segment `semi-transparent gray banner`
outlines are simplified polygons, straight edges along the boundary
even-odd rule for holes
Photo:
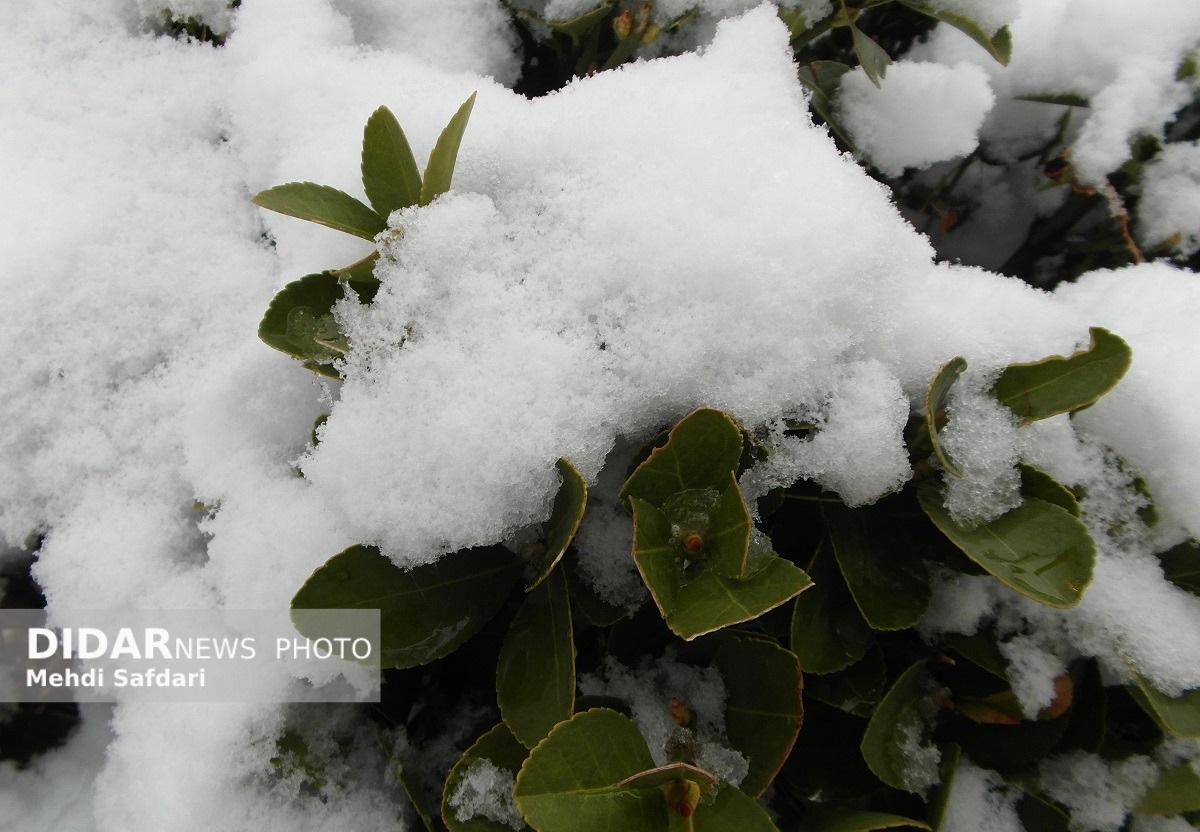
[[[378,610],[56,610],[48,622],[45,611],[0,609],[0,702],[378,702],[380,681],[380,619]]]

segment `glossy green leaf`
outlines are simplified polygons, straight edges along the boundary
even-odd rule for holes
[[[703,792],[709,791],[716,783],[715,776],[695,766],[681,762],[675,762],[633,775],[620,782],[621,787],[632,789],[644,789],[655,788],[669,782],[687,780],[695,783],[700,786]]]
[[[970,635],[948,634],[942,638],[948,647],[970,662],[1003,682],[1008,683],[1008,661],[1000,650],[994,634],[990,629],[984,629]]]
[[[528,754],[527,750],[512,734],[504,723],[500,723],[487,732],[469,748],[451,770],[446,780],[441,805],[441,816],[450,832],[514,832],[513,828],[505,823],[479,815],[463,819],[459,819],[459,810],[451,804],[454,799],[470,769],[485,761],[500,770],[515,776]],[[530,826],[526,825],[522,829],[529,830]]]
[[[1006,25],[994,33],[989,33],[969,17],[939,8],[933,8],[917,0],[900,0],[903,4],[914,10],[959,29],[983,48],[996,60],[1003,65],[1007,65],[1011,59],[1012,49],[1011,34]]]
[[[1009,365],[996,382],[993,392],[997,399],[1025,421],[1039,420],[1087,407],[1113,388],[1122,378],[1132,362],[1132,351],[1124,340],[1103,328],[1094,327],[1090,329],[1091,341],[1089,347],[1068,357],[1052,356],[1037,362]]]
[[[911,787],[913,781],[908,769],[906,750],[914,742],[929,743],[932,729],[929,707],[930,688],[933,684],[923,662],[917,662],[908,668],[894,683],[876,709],[868,725],[861,744],[863,756],[872,772],[887,785],[900,790],[917,791]]]
[[[422,182],[420,173],[405,134],[395,117],[387,107],[379,107],[369,118],[364,129],[361,157],[361,170],[364,189],[373,208],[385,220],[392,211],[418,204],[420,197]]]
[[[1157,783],[1143,796],[1135,811],[1142,814],[1175,815],[1189,812],[1200,811],[1200,773],[1190,764],[1184,764],[1163,772]]]
[[[742,454],[743,442],[741,431],[731,418],[719,410],[700,408],[687,416],[672,428],[664,445],[656,449],[635,470],[625,483],[619,496],[627,506],[634,496],[659,509],[672,495],[689,490],[713,490],[724,492],[729,484],[730,472],[735,471]]]
[[[880,81],[885,77],[887,69],[891,62],[891,58],[883,48],[856,26],[852,24],[848,27],[852,34],[854,50],[863,69],[869,79],[876,87],[880,87]]]
[[[1072,827],[1070,816],[1051,803],[1034,794],[1026,793],[1018,800],[1016,807],[1017,814],[1023,828],[1032,832],[1070,832]]]
[[[825,675],[811,674],[805,677],[804,692],[806,699],[819,701],[864,719],[868,718],[883,696],[886,686],[886,667],[882,652],[877,646],[867,651],[862,659],[844,670]]]
[[[429,157],[422,181],[419,204],[423,206],[429,204],[436,198],[450,189],[459,150],[476,97],[476,93],[472,93],[455,114],[441,133]]]
[[[545,25],[558,32],[568,35],[575,42],[605,20],[613,5],[609,2],[604,2],[594,9],[569,20],[563,21],[553,21],[542,18],[526,10],[520,10],[516,13],[518,17]]]
[[[838,565],[853,598],[868,624],[876,630],[899,630],[917,626],[930,605],[931,593],[927,571],[922,561],[910,555],[904,542],[891,539],[889,529],[878,521],[870,508],[851,509],[839,504],[822,504],[821,510]]]
[[[258,334],[265,343],[302,361],[305,367],[321,374],[335,378],[341,377],[330,364],[345,354],[348,347],[336,324],[333,314],[333,306],[345,296],[344,288],[338,278],[329,271],[305,276],[285,286],[273,299],[260,324]]]
[[[808,810],[799,828],[799,832],[871,832],[875,830],[898,828],[911,828],[929,830],[931,826],[923,821],[892,814],[863,810],[814,806]]]
[[[953,795],[958,769],[962,756],[961,747],[951,744],[943,752],[939,767],[941,781],[928,800],[928,816],[933,832],[941,832],[945,819],[946,813]]]
[[[1048,474],[1027,464],[1018,463],[1021,476],[1021,493],[1028,498],[1036,498],[1061,507],[1077,518],[1081,516],[1081,507],[1075,494]]]
[[[953,520],[943,505],[940,489],[928,481],[918,489],[919,501],[924,511],[941,531],[972,560],[1009,587],[1041,603],[1058,608],[1070,608],[1078,603],[1092,576],[1095,557],[1095,544],[1083,523],[1061,507],[1035,498],[1028,498],[1021,505],[989,523],[972,528],[961,526]]]
[[[945,409],[947,396],[954,383],[966,368],[967,362],[963,357],[956,357],[942,366],[932,381],[926,393],[925,402],[925,422],[930,443],[938,460],[946,471],[957,477],[961,477],[962,473],[941,447],[938,439],[939,427],[939,416]]]
[[[251,199],[255,204],[263,208],[323,225],[371,241],[386,228],[385,219],[360,201],[338,189],[309,182],[295,182],[277,186],[261,192]]]
[[[524,563],[501,546],[468,549],[443,556],[434,563],[402,571],[376,548],[361,545],[348,548],[317,569],[292,599],[292,609],[379,609],[381,614],[381,666],[403,668],[421,665],[449,654],[485,625],[496,613],[519,578]],[[300,631],[312,639],[322,634]]]
[[[527,594],[510,627],[499,654],[497,672],[497,696],[502,717],[513,733],[527,747],[532,748],[558,723],[570,718],[574,711],[575,686],[575,649],[572,634],[571,612],[565,575],[562,570],[556,570],[550,577]]]
[[[634,525],[634,561],[669,628],[687,641],[729,625],[753,619],[796,596],[813,583],[807,575],[788,561],[773,553],[752,562],[741,580],[724,577],[701,561],[685,569],[670,542],[670,522],[657,508],[637,497],[633,497]]]
[[[1193,540],[1189,540],[1158,556],[1166,578],[1178,586],[1195,594],[1200,594],[1200,544]]]
[[[752,520],[737,482],[735,473],[731,471],[728,478],[729,484],[722,494],[710,515],[711,523],[705,542],[706,565],[724,578],[741,578],[745,573],[749,556]]]
[[[798,656],[804,673],[825,674],[843,670],[861,659],[875,635],[854,602],[835,563],[831,544],[823,539],[808,569],[815,584],[797,599],[791,624],[791,649]]]
[[[1170,697],[1158,691],[1153,684],[1139,674],[1135,674],[1136,687],[1130,690],[1140,706],[1165,730],[1178,737],[1189,739],[1200,739],[1200,689],[1187,690],[1179,697]]]
[[[596,709],[575,715],[570,721],[560,724],[530,753],[517,776],[514,796],[518,807],[528,823],[540,832],[661,832],[667,825],[668,809],[660,790],[631,790],[618,785],[628,778],[655,767],[645,741],[632,720],[612,710]]]
[[[739,789],[728,787],[719,790],[712,804],[701,804],[690,819],[683,819],[673,812],[668,812],[671,824],[669,828],[670,832],[779,832],[767,813],[754,799]],[[624,832],[622,827],[612,826],[610,832],[620,829]]]
[[[588,491],[586,483],[580,473],[568,460],[560,458],[555,465],[563,481],[557,492],[550,517],[546,524],[546,550],[542,555],[541,566],[535,579],[527,586],[526,591],[531,591],[551,573],[562,558],[577,532],[585,514]]]
[[[725,682],[727,693],[725,717],[726,734],[734,748],[749,759],[749,771],[738,787],[753,797],[760,797],[775,778],[792,749],[803,720],[802,683],[799,660],[793,653],[769,641],[754,639],[733,638],[725,642],[716,653],[715,664]]]

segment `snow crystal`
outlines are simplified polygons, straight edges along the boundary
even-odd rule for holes
[[[1071,810],[1071,830],[1097,832],[1118,832],[1124,823],[1127,815],[1156,780],[1160,770],[1149,757],[1135,756],[1119,761],[1107,761],[1096,755],[1075,751],[1043,762],[1039,768],[1041,784],[1047,795]]]
[[[961,472],[962,477],[946,472],[946,506],[957,523],[969,526],[990,522],[1021,503],[1019,470],[1015,467],[1018,460],[1019,429],[1014,414],[990,393],[990,379],[983,385],[985,390],[972,389],[970,376],[959,379],[952,389],[947,410],[950,419],[939,435],[939,445]]]
[[[890,65],[878,89],[861,69],[843,76],[835,101],[837,116],[855,142],[884,174],[897,177],[908,167],[926,167],[933,163],[969,154],[976,148],[983,120],[995,102],[986,72],[974,64],[965,63],[949,66],[938,63],[899,60]]]
[[[1200,143],[1169,143],[1156,158],[1147,165],[1141,184],[1141,199],[1139,204],[1137,232],[1140,243],[1145,247],[1152,249],[1167,243],[1176,251],[1185,256],[1190,256],[1200,249]]]
[[[924,796],[931,787],[939,783],[941,778],[939,767],[941,756],[941,750],[927,738],[923,723],[926,718],[931,718],[933,714],[923,714],[922,720],[906,720],[900,723],[898,748],[904,760],[903,782],[906,789]]]
[[[511,771],[498,768],[490,759],[481,758],[473,761],[460,772],[461,778],[447,798],[447,803],[454,811],[455,819],[464,823],[478,816],[507,826],[517,831],[525,827],[524,819],[516,807],[513,797],[515,778]]]
[[[940,830],[944,832],[1023,832],[1024,828],[1017,815],[1016,804],[1023,792],[1008,786],[996,772],[978,767],[965,757],[959,761]]]
[[[1000,650],[1007,661],[1006,674],[1025,716],[1031,719],[1036,717],[1041,710],[1051,705],[1055,698],[1055,680],[1064,675],[1067,669],[1063,660],[1045,649],[1033,638],[1028,636],[1018,636],[1000,644]]]

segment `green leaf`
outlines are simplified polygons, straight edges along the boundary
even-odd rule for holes
[[[817,805],[809,808],[799,828],[799,832],[871,832],[877,830],[904,827],[929,830],[930,826],[926,822],[901,816],[873,811],[839,808],[824,808]]]
[[[1003,682],[1008,683],[1008,661],[1000,650],[994,634],[991,630],[985,629],[970,635],[948,634],[943,638],[947,646],[972,663]]]
[[[1077,498],[1073,492],[1046,473],[1027,464],[1018,463],[1021,476],[1021,493],[1028,498],[1036,498],[1061,507],[1077,518],[1081,516],[1081,507]]]
[[[1200,689],[1187,690],[1179,697],[1170,697],[1158,691],[1149,680],[1135,673],[1136,687],[1129,689],[1138,703],[1164,730],[1178,737],[1189,739],[1200,739]]]
[[[381,666],[403,668],[419,666],[449,654],[479,630],[494,616],[519,578],[524,563],[501,546],[468,549],[443,556],[434,563],[402,571],[374,547],[356,545],[341,552],[316,570],[292,599],[292,609],[379,609],[381,614]],[[322,634],[301,631],[312,639]]]
[[[412,755],[413,750],[405,743],[401,744],[403,748],[393,746],[384,733],[377,728],[381,748],[387,760],[393,777],[400,786],[426,832],[437,832],[444,827],[435,821],[440,812],[440,805],[434,796],[424,787],[418,774],[420,769]],[[476,832],[499,832],[499,830],[486,829]]]
[[[726,787],[718,792],[713,803],[709,805],[701,804],[691,818],[685,820],[670,811],[671,832],[756,832],[779,832],[766,811],[752,798],[739,789]],[[614,825],[609,829],[624,832],[624,827]]]
[[[1189,540],[1171,549],[1158,555],[1165,577],[1174,584],[1195,594],[1200,594],[1200,544],[1193,540]]]
[[[337,189],[308,182],[299,182],[280,185],[261,192],[251,199],[253,203],[263,208],[323,225],[371,241],[387,227],[385,219],[355,198]]]
[[[834,61],[813,61],[801,67],[799,71],[799,77],[803,84],[815,93],[824,96],[827,102],[832,100],[838,91],[842,79],[845,74],[853,69],[850,65]]]
[[[809,567],[814,585],[796,600],[791,626],[791,649],[798,656],[804,673],[825,674],[843,670],[863,658],[874,635],[852,598],[834,562],[831,544],[823,538]]]
[[[321,374],[335,378],[341,377],[330,363],[346,354],[348,347],[336,324],[333,314],[333,306],[345,296],[344,289],[338,277],[329,272],[306,275],[286,286],[273,299],[260,324],[258,334],[265,343],[302,361],[305,367]]]
[[[1049,94],[1034,94],[1015,96],[1015,100],[1044,103],[1063,106],[1087,108],[1091,106],[1088,98],[1074,93],[1053,93]]]
[[[1156,784],[1142,798],[1135,811],[1142,814],[1167,815],[1175,815],[1187,812],[1200,811],[1200,775],[1191,764],[1183,764],[1164,772]]]
[[[399,123],[387,107],[380,107],[369,118],[364,129],[361,157],[361,171],[364,190],[375,211],[385,219],[393,211],[418,204],[420,198],[422,183],[421,176],[409,144]]]
[[[630,789],[645,789],[654,788],[669,782],[685,780],[698,784],[703,792],[709,791],[716,783],[715,776],[695,766],[681,762],[675,762],[633,775],[620,782],[620,786]]]
[[[725,642],[716,653],[715,664],[725,682],[727,693],[725,717],[726,734],[734,748],[749,759],[749,772],[738,787],[753,797],[760,797],[772,782],[792,750],[803,720],[802,683],[799,660],[793,653],[771,642],[763,640],[734,638]]]
[[[809,674],[805,679],[804,694],[810,700],[816,700],[840,709],[847,713],[867,719],[883,696],[886,685],[886,669],[882,651],[877,647],[869,650],[862,659],[844,670],[825,675]]]
[[[1027,792],[1017,801],[1016,810],[1023,829],[1038,832],[1070,832],[1071,828],[1070,816],[1054,805],[1038,796]]]
[[[461,143],[476,97],[476,93],[472,93],[455,114],[441,133],[430,155],[424,173],[419,202],[421,206],[428,205],[436,198],[450,189],[452,179]]]
[[[465,820],[459,820],[456,808],[451,805],[451,799],[458,791],[469,769],[485,761],[500,770],[515,776],[528,754],[527,749],[518,742],[503,722],[494,727],[477,740],[464,754],[451,770],[445,784],[441,806],[442,818],[450,832],[513,832],[512,827],[504,823],[477,815]],[[526,824],[522,830],[531,829]]]
[[[528,823],[540,832],[661,832],[666,827],[668,810],[661,791],[653,790],[631,790],[618,785],[624,780],[655,767],[647,746],[634,722],[616,711],[596,708],[574,716],[570,721],[560,724],[530,753],[517,776],[514,796],[518,807]]]
[[[705,538],[706,566],[726,578],[741,578],[746,572],[749,555],[752,521],[734,472],[729,472],[730,483],[720,497],[710,516],[711,525]]]
[[[498,704],[504,721],[524,746],[532,748],[558,723],[570,718],[574,711],[575,683],[575,650],[572,634],[571,612],[565,573],[557,569],[548,579],[529,592],[512,623],[500,651],[497,670]]]
[[[918,791],[909,771],[907,750],[915,743],[928,744],[932,731],[930,708],[930,689],[933,685],[922,660],[908,668],[896,681],[880,703],[867,726],[861,745],[863,756],[872,772],[887,785],[900,790]]]
[[[1124,340],[1103,328],[1092,327],[1090,346],[1068,357],[1052,356],[1037,362],[1009,365],[996,382],[993,392],[997,399],[1025,421],[1038,420],[1084,408],[1092,404],[1116,385],[1131,365],[1132,351]]]
[[[941,367],[928,388],[925,399],[925,422],[930,442],[936,456],[943,468],[954,476],[961,477],[962,473],[940,446],[938,439],[939,427],[939,416],[945,409],[946,398],[954,383],[966,368],[967,362],[963,357],[956,357]]]
[[[880,87],[880,80],[884,78],[891,59],[885,50],[856,26],[852,24],[848,27],[852,34],[854,50],[863,69],[867,76],[876,87]]]
[[[1035,498],[1028,498],[1021,505],[989,523],[971,529],[957,524],[943,506],[940,490],[933,483],[927,482],[917,489],[921,507],[938,528],[972,560],[1006,585],[1034,600],[1052,607],[1069,608],[1077,604],[1091,579],[1095,558],[1095,544],[1083,523],[1061,507]]]
[[[656,449],[635,470],[625,483],[620,493],[621,500],[628,506],[630,498],[637,497],[659,509],[670,496],[688,490],[715,490],[723,493],[728,486],[730,472],[735,471],[742,454],[743,442],[741,431],[731,418],[719,410],[700,408],[687,416],[672,428],[664,445]]]
[[[379,257],[379,251],[375,250],[366,257],[347,266],[339,269],[330,270],[329,273],[341,278],[348,280],[351,287],[365,303],[373,299],[381,283],[374,275],[374,269]]]
[[[596,8],[588,12],[566,21],[553,21],[542,18],[526,10],[518,10],[517,15],[521,19],[530,20],[545,25],[556,31],[568,35],[575,42],[605,20],[612,7],[612,2],[604,2]]]
[[[811,585],[811,580],[802,570],[772,552],[752,563],[741,579],[726,578],[701,560],[687,568],[678,562],[678,557],[670,541],[670,522],[657,508],[637,497],[633,497],[634,529],[634,561],[670,630],[688,641],[726,626],[752,619],[792,598]]]
[[[568,460],[560,458],[555,465],[562,479],[562,483],[556,495],[550,518],[546,524],[546,547],[538,574],[526,588],[527,592],[532,590],[549,576],[567,550],[579,528],[585,513],[588,491],[586,483],[580,473]]]
[[[961,747],[951,744],[945,749],[939,766],[941,782],[928,801],[928,815],[933,832],[941,832],[947,810],[951,801],[959,765],[962,756]]]
[[[993,34],[990,34],[971,18],[945,10],[932,8],[916,0],[900,0],[904,5],[923,14],[957,28],[981,46],[995,59],[1003,65],[1007,65],[1011,59],[1012,50],[1011,33],[1006,25]]]
[[[852,596],[868,624],[876,630],[898,630],[911,628],[918,624],[929,607],[931,595],[927,570],[918,558],[910,556],[903,542],[888,538],[889,529],[875,519],[876,515],[869,508],[851,509],[839,504],[821,504],[821,510],[837,562]]]

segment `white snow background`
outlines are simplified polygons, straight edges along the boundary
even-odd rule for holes
[[[1011,464],[1022,457],[1086,492],[1088,523],[1137,525],[1133,473],[1145,477],[1163,522],[1101,546],[1094,582],[1078,609],[1064,613],[1025,601],[986,578],[939,583],[925,631],[970,631],[990,619],[1005,638],[1015,691],[1031,712],[1049,702],[1052,678],[1076,656],[1096,655],[1112,678],[1127,677],[1126,658],[1167,693],[1200,686],[1200,601],[1165,582],[1153,553],[1200,531],[1200,286],[1194,274],[1158,264],[1089,275],[1051,295],[977,268],[934,264],[931,244],[908,225],[880,187],[813,125],[774,9],[739,2],[702,4],[714,38],[691,53],[628,65],[531,102],[508,90],[520,68],[506,14],[493,0],[249,0],[229,18],[218,0],[176,4],[233,30],[222,49],[147,35],[155,4],[130,0],[0,2],[0,106],[3,397],[0,406],[0,542],[12,552],[44,533],[35,572],[51,608],[284,607],[314,568],[352,543],[375,543],[403,566],[508,537],[547,516],[562,455],[595,482],[610,451],[704,404],[724,409],[750,427],[802,415],[823,425],[814,442],[778,438],[773,462],[747,475],[748,491],[807,476],[863,505],[907,480],[902,426],[939,365],[959,354],[971,363],[954,404],[965,477],[952,501],[967,518],[1012,498]],[[1093,97],[1076,143],[1080,168],[1095,180],[1124,162],[1133,135],[1157,132],[1192,90],[1171,73],[1200,42],[1200,4],[1183,0],[1023,0],[1005,3],[944,1],[946,9],[985,9],[995,25],[1013,20],[1014,60],[1007,71],[946,26],[874,89],[851,80],[839,105],[865,150],[894,172],[971,152],[980,134],[1019,150],[1044,138],[1054,119],[1013,94],[1069,91]],[[24,772],[0,767],[0,816],[11,830],[395,829],[403,798],[368,736],[346,785],[319,802],[297,797],[295,781],[272,779],[268,761],[284,718],[283,707],[127,705],[87,710],[80,735]],[[295,278],[365,256],[368,243],[251,206],[252,194],[285,181],[315,180],[360,196],[358,144],[366,117],[382,104],[398,115],[421,164],[446,120],[472,91],[479,91],[451,192],[427,208],[396,213],[375,303],[339,310],[354,348],[340,384],[324,381],[257,340],[257,324],[275,291]],[[1085,413],[1017,429],[990,412],[981,392],[1003,365],[1074,351],[1098,324],[1130,342],[1135,365],[1116,391]],[[1169,237],[1172,217],[1186,217],[1182,247],[1197,246],[1200,188],[1194,143],[1160,162],[1146,236]],[[583,532],[585,567],[613,599],[636,593],[618,519],[597,513]],[[1011,801],[993,774],[971,769],[979,802],[954,808],[953,817],[995,816],[995,829],[1019,829]],[[1046,772],[1064,804],[1105,782],[1091,760]],[[308,436],[319,414],[331,413],[314,450]]]

